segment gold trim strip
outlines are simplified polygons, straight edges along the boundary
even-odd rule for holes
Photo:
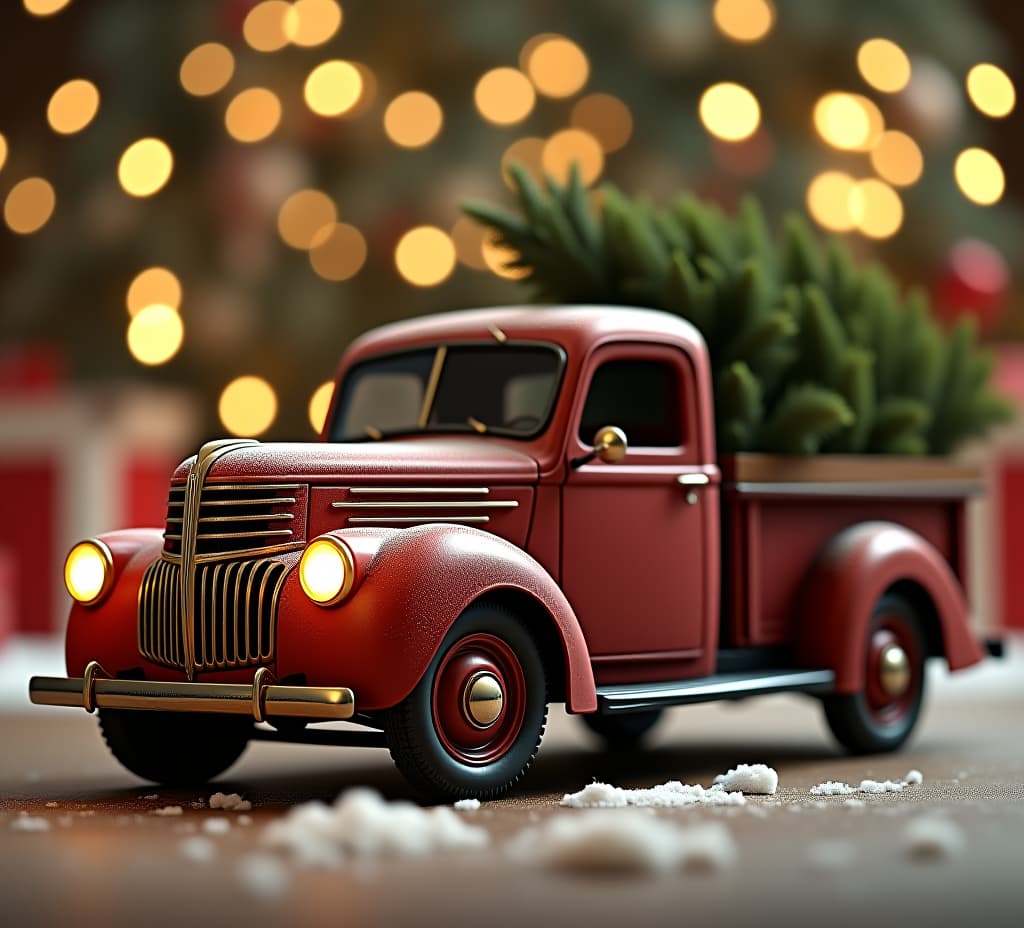
[[[254,532],[243,531],[239,532],[227,532],[219,533],[197,532],[195,538],[199,540],[232,539],[241,538],[260,538],[274,536],[280,536],[289,537],[295,535],[291,529],[278,529],[276,530],[270,530]]]
[[[427,426],[430,412],[434,402],[447,351],[447,346],[441,344],[437,349],[432,366],[418,422],[418,428],[423,429]]]
[[[439,495],[466,494],[487,495],[491,492],[489,487],[348,487],[349,495],[377,494],[414,495]]]
[[[390,501],[368,502],[332,502],[331,506],[335,509],[386,509],[431,510],[456,508],[479,509],[511,509],[518,508],[519,502],[514,500],[468,501]]]
[[[383,517],[351,517],[347,520],[349,525],[364,524],[380,525],[385,524],[406,525],[429,524],[442,522],[464,524],[487,524],[490,520],[490,516],[446,516],[424,517]]]
[[[269,513],[267,514],[251,514],[231,516],[201,516],[199,521],[201,525],[205,523],[240,522],[271,521],[278,521],[293,520],[295,517],[293,513]]]
[[[217,506],[269,505],[274,505],[278,504],[287,505],[294,505],[297,501],[296,497],[267,497],[263,498],[246,498],[222,500],[218,499],[212,500],[204,499],[202,504],[204,507]]]
[[[299,490],[304,484],[297,483],[283,484],[250,484],[246,483],[238,484],[228,484],[211,482],[206,484],[205,489],[212,491],[227,490],[253,490],[257,491],[274,490]]]
[[[305,542],[300,541],[227,552],[223,551],[196,555],[195,560],[196,564],[205,564],[235,560],[264,555],[282,554],[301,549],[305,547]],[[180,565],[181,561],[181,555],[172,552],[162,551],[161,558],[171,564]]]

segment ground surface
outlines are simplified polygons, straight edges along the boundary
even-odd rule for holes
[[[384,751],[256,744],[216,785],[201,793],[159,790],[120,771],[102,744],[94,719],[76,710],[32,709],[9,704],[0,722],[0,887],[5,925],[83,924],[198,925],[202,924],[431,925],[829,924],[834,925],[951,924],[1024,925],[1024,649],[1016,645],[1012,660],[1000,668],[944,679],[935,676],[926,714],[914,743],[898,755],[846,758],[834,749],[812,701],[781,697],[729,706],[702,706],[672,711],[642,754],[604,755],[578,722],[556,709],[542,752],[521,791],[468,816],[492,835],[490,849],[358,865],[345,871],[286,868],[287,885],[269,899],[259,896],[238,875],[243,860],[258,848],[265,825],[298,802],[332,799],[345,788],[370,784],[391,799],[412,798]],[[742,762],[774,765],[781,779],[777,798],[752,798],[744,808],[687,808],[656,813],[681,824],[712,820],[724,822],[740,849],[736,865],[721,872],[622,877],[569,875],[511,861],[502,848],[509,838],[546,816],[579,814],[557,806],[563,793],[580,789],[594,778],[622,786],[647,786],[673,779],[709,785],[715,775]],[[183,854],[183,842],[218,812],[192,806],[218,789],[239,792],[254,803],[251,825],[234,818],[227,834],[214,837],[215,859],[199,864]],[[937,811],[960,826],[966,841],[964,852],[926,863],[910,858],[904,842],[908,822]],[[924,772],[924,784],[894,795],[864,796],[864,808],[845,807],[843,797],[816,800],[807,790],[824,780],[898,779],[913,767]],[[842,844],[850,858],[842,867],[816,867],[811,849],[824,841]],[[24,812],[47,818],[50,830],[29,833],[11,825]],[[185,807],[181,817],[158,817],[153,810],[172,804]]]

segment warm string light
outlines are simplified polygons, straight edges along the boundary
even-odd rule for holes
[[[998,160],[986,150],[975,147],[961,152],[955,163],[954,173],[957,184],[964,195],[973,202],[980,205],[991,205],[1001,200],[1005,187],[1005,180],[1002,168]]]
[[[1003,70],[993,64],[981,63],[973,67],[967,75],[966,84],[968,95],[975,107],[983,114],[993,118],[1003,118],[1013,111],[1016,96],[1013,82]]]
[[[140,363],[147,366],[157,366],[165,363],[175,356],[183,342],[184,328],[181,318],[173,307],[156,303],[142,307],[132,318],[127,329],[127,345],[132,356]]]
[[[334,391],[334,384],[331,380],[319,385],[311,396],[308,407],[308,414],[309,420],[315,433],[320,434],[324,427]]]
[[[163,188],[170,178],[173,168],[173,155],[165,142],[156,138],[144,138],[130,145],[121,156],[118,167],[118,177],[123,190],[134,197],[149,197]]]
[[[908,134],[895,130],[889,130],[882,133],[870,154],[872,166],[882,179],[896,186],[910,186],[919,180],[923,171],[923,155],[918,145]]]
[[[54,211],[56,204],[56,196],[53,186],[43,178],[31,177],[19,181],[9,192],[4,203],[4,219],[9,228],[15,233],[26,235],[36,232],[48,222]]]
[[[716,0],[712,13],[715,24],[724,36],[736,42],[749,43],[760,41],[770,32],[775,20],[775,11],[773,5],[767,0]]]
[[[878,107],[869,99],[861,95],[842,92],[830,92],[821,97],[814,107],[813,119],[816,130],[826,143],[840,150],[867,151],[872,148],[884,130],[884,120]]]
[[[72,0],[23,0],[23,5],[26,11],[30,14],[39,17],[46,17],[51,16],[59,12],[69,5]]]
[[[584,52],[575,42],[563,36],[551,35],[534,44],[525,58],[525,71],[539,94],[556,99],[566,98],[578,93],[586,83],[589,76],[589,62]]]
[[[580,129],[565,129],[553,134],[544,145],[542,152],[542,165],[545,172],[561,183],[566,183],[573,163],[578,166],[583,184],[590,185],[601,175],[604,165],[604,155],[600,144],[592,135]]]
[[[605,93],[594,93],[580,99],[573,107],[570,118],[570,125],[574,128],[584,130],[597,140],[606,155],[619,150],[628,143],[633,131],[633,121],[631,112],[625,103],[616,97]]]
[[[265,432],[271,425],[276,417],[278,407],[276,393],[267,381],[259,377],[248,375],[239,377],[229,383],[222,392],[218,404],[218,411],[221,422],[227,431],[233,435],[241,437],[255,437]]]
[[[327,194],[315,189],[305,189],[297,192],[288,197],[279,209],[277,221],[278,231],[283,241],[293,248],[300,250],[308,250],[319,232],[326,227],[333,226],[337,220],[336,206],[333,201]]]
[[[498,67],[487,72],[477,82],[474,92],[474,99],[476,107],[485,120],[497,125],[504,126],[516,124],[527,118],[532,111],[536,100],[534,87],[523,73],[511,67]]]
[[[279,99],[270,89],[259,87],[252,87],[240,92],[230,101],[225,112],[225,126],[230,136],[241,143],[254,143],[267,139],[277,128],[282,118],[282,107]]]
[[[513,249],[501,244],[497,241],[498,233],[492,230],[486,233],[481,244],[481,255],[486,265],[496,276],[506,279],[515,280],[525,278],[529,273],[529,269],[521,267],[509,267],[508,265],[518,260],[519,256],[518,252]]]
[[[179,79],[182,87],[193,96],[208,96],[216,93],[225,87],[233,75],[235,68],[234,56],[228,48],[220,43],[210,42],[196,47],[184,58],[179,70]]]
[[[457,261],[475,270],[483,271],[489,269],[483,258],[482,247],[485,234],[485,229],[479,222],[467,216],[462,216],[453,224],[450,234],[456,253]]]
[[[807,207],[813,219],[825,229],[835,232],[849,232],[855,230],[869,238],[886,239],[900,230],[904,216],[903,204],[895,190],[878,178],[869,178],[858,181],[842,171],[826,171],[816,176],[810,183],[807,193]]]
[[[501,168],[503,179],[510,190],[515,188],[508,168],[514,163],[522,165],[530,174],[539,179],[543,171],[543,154],[546,142],[543,138],[530,136],[519,139],[508,146],[501,158]]]
[[[352,62],[341,60],[330,60],[319,65],[311,71],[304,84],[304,98],[309,108],[318,115],[326,117],[340,116],[351,110],[358,103],[363,87],[363,80],[360,71]]]
[[[67,82],[57,89],[50,98],[47,109],[47,119],[51,128],[59,134],[68,135],[81,131],[93,120],[99,108],[100,96],[96,85],[86,79],[75,79]]]
[[[456,250],[451,238],[441,229],[431,226],[420,226],[407,231],[399,241],[395,250],[395,264],[400,274],[407,282],[419,287],[429,287],[438,285],[448,278],[454,269],[456,262]]]
[[[126,303],[129,314],[133,317],[148,305],[159,304],[178,310],[182,300],[182,286],[177,276],[166,267],[154,266],[142,271],[134,278],[129,286],[126,297]]]
[[[309,250],[309,260],[314,272],[323,279],[333,282],[344,281],[356,275],[365,263],[367,255],[367,245],[361,232],[353,226],[345,223],[335,223],[319,229],[311,242]]]
[[[421,148],[431,143],[440,133],[443,123],[443,113],[439,103],[431,96],[421,91],[410,91],[399,95],[386,108],[384,116],[384,128],[389,139],[399,146],[412,149]]]
[[[314,47],[329,41],[341,28],[343,20],[342,7],[334,0],[295,0],[286,11],[283,21],[283,31],[287,40],[300,47]]]
[[[0,169],[2,169],[6,161],[8,152],[8,146],[7,141],[4,135],[0,132]]]
[[[280,50],[288,44],[289,39],[284,26],[292,5],[284,0],[264,0],[250,10],[243,23],[243,36],[248,45],[256,51],[268,53]]]
[[[862,43],[857,52],[857,66],[862,77],[872,88],[885,93],[897,93],[906,87],[911,77],[911,66],[909,58],[900,46],[890,40],[882,38],[873,38]]]
[[[759,103],[751,91],[739,84],[730,82],[723,82],[711,86],[702,95],[699,105],[700,118],[707,131],[716,137],[731,142],[743,140],[750,137],[758,128],[761,116]]]

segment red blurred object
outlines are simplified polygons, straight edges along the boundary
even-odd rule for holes
[[[51,346],[29,345],[4,348],[0,353],[0,394],[48,394],[54,392],[66,382],[66,360],[62,352]]]
[[[1009,282],[1009,269],[1003,256],[989,244],[975,239],[963,239],[951,249],[948,261],[932,292],[938,315],[951,324],[966,314],[975,315],[981,331],[988,331],[994,326],[1005,303]]]
[[[17,573],[15,569],[14,557],[9,549],[0,546],[0,648],[1,650],[14,629]]]
[[[765,172],[772,164],[775,154],[775,145],[770,131],[762,126],[749,138],[736,142],[729,142],[718,140],[712,142],[714,160],[729,173],[739,177],[755,177]]]

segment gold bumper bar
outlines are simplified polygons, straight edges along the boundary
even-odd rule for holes
[[[238,684],[110,679],[97,662],[90,662],[82,678],[32,677],[29,686],[30,701],[38,705],[81,707],[90,712],[97,708],[170,711],[250,715],[256,721],[277,717],[291,717],[322,720],[346,720],[355,712],[353,691],[347,688],[280,685],[273,684],[270,672],[265,668],[258,669],[251,684]]]

